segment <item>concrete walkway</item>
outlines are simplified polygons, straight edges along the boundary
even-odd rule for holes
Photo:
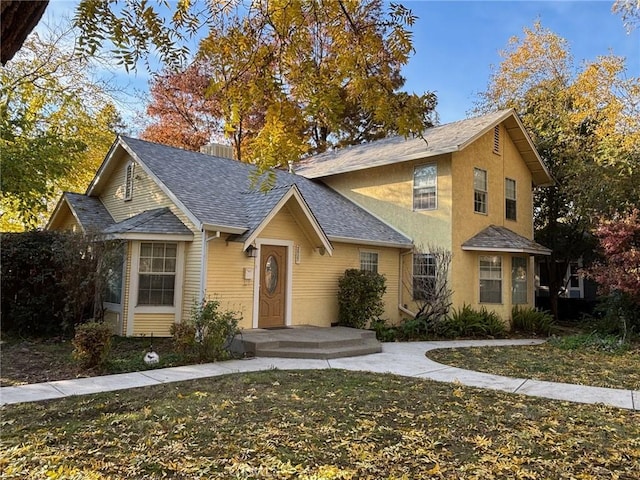
[[[435,362],[425,357],[425,352],[432,349],[486,346],[532,345],[542,343],[542,340],[479,340],[471,341],[416,342],[402,343],[384,343],[382,353],[326,360],[314,359],[258,358],[151,370],[139,372],[69,380],[65,380],[11,387],[0,388],[0,405],[4,405],[59,398],[76,395],[84,395],[236,373],[274,369],[287,370],[322,369],[330,368],[394,374],[443,382],[458,382],[463,385],[565,401],[594,404],[598,403],[631,410],[640,410],[640,391],[604,388],[506,377],[456,368]]]

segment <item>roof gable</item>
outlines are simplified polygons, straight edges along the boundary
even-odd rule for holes
[[[490,251],[501,252],[524,253],[539,255],[551,255],[551,250],[536,242],[528,239],[504,227],[494,225],[490,225],[466,241],[462,245],[462,249],[469,251]]]
[[[503,123],[532,174],[534,183],[538,185],[544,185],[552,183],[551,177],[520,120],[513,109],[496,111],[485,115],[430,128],[424,131],[422,138],[405,138],[401,136],[390,137],[368,143],[330,151],[302,160],[296,167],[297,173],[308,178],[321,178],[354,171],[415,160],[460,151],[488,132],[497,125]]]
[[[49,220],[45,229],[49,229],[55,224],[58,217],[65,208],[68,208],[71,213],[82,230],[85,234],[93,232],[101,232],[107,227],[113,224],[114,220],[102,203],[98,198],[70,192],[64,192]]]
[[[356,242],[407,247],[411,245],[410,239],[365,211],[326,186],[301,176],[282,171],[272,171],[275,179],[274,188],[266,192],[255,191],[250,180],[255,173],[255,167],[250,164],[121,136],[115,143],[86,193],[93,196],[99,192],[114,167],[110,164],[122,159],[122,150],[126,151],[159,186],[174,203],[199,229],[224,232],[241,235],[257,227],[279,202],[283,193],[278,189],[295,185],[298,204],[302,210],[309,209],[309,219],[313,218],[326,239],[337,238]]]

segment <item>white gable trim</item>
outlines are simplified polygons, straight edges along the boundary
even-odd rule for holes
[[[330,256],[333,254],[333,247],[327,236],[304,199],[297,186],[294,183],[290,188],[269,213],[249,237],[244,241],[243,249],[246,250],[251,244],[255,242],[257,238],[264,229],[291,198],[294,198],[298,203],[319,239],[321,243],[319,246],[323,247]]]

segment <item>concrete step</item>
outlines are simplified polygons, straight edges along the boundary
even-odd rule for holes
[[[292,328],[269,330],[263,329],[245,330],[234,339],[232,350],[239,353],[265,357],[300,358],[325,359],[363,355],[381,352],[381,346],[375,337],[375,332],[371,331],[342,327],[323,328],[319,327],[296,327]]]

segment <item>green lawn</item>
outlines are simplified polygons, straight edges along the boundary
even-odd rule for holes
[[[601,406],[567,403],[394,376],[333,370],[290,372],[276,371],[242,374],[83,397],[3,407],[0,470],[5,478],[177,478],[308,479],[521,478],[538,479],[599,478],[636,479],[640,466],[640,413]]]
[[[428,357],[440,363],[457,367],[513,377],[614,388],[640,390],[640,345],[636,344],[627,351],[613,353],[594,347],[583,346],[575,349],[560,348],[552,343],[547,343],[535,346],[464,348],[436,350],[427,352]]]

